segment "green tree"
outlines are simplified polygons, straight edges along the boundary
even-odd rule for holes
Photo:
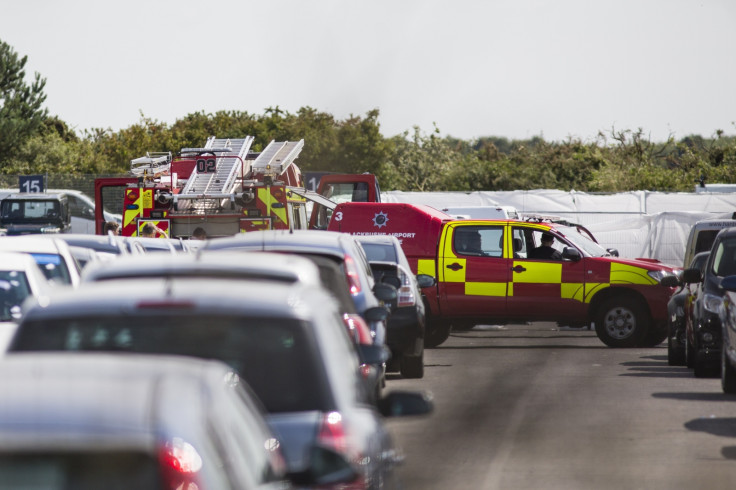
[[[16,154],[24,142],[40,130],[47,116],[47,109],[41,107],[47,97],[43,91],[46,81],[37,72],[32,83],[28,85],[25,80],[26,76],[25,67],[27,60],[27,56],[19,57],[12,47],[0,40],[0,167],[5,166],[6,162]]]

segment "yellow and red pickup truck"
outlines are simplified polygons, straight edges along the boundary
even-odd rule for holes
[[[398,237],[414,272],[435,276],[436,285],[423,290],[428,318],[425,346],[436,347],[447,339],[451,330],[469,329],[478,324],[498,324],[527,321],[556,321],[560,326],[593,327],[601,341],[611,347],[655,346],[667,337],[667,302],[676,288],[661,284],[663,277],[675,275],[678,269],[652,259],[629,259],[616,257],[574,226],[550,222],[505,219],[493,220],[456,220],[431,206],[400,203],[365,203],[351,202],[336,205],[327,229],[357,235],[386,234]],[[551,258],[537,258],[543,235],[553,238]]]

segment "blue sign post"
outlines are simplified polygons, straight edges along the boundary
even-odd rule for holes
[[[44,192],[44,175],[31,175],[29,176],[19,176],[19,187],[21,193],[28,192]]]

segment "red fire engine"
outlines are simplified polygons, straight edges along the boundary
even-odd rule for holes
[[[96,216],[96,233],[101,234],[104,225],[103,208],[111,208],[110,202],[123,203],[122,216],[122,236],[138,236],[145,223],[152,222],[171,237],[190,237],[196,228],[203,228],[210,237],[232,235],[236,233],[262,229],[299,229],[308,227],[307,196],[301,172],[294,162],[303,148],[304,141],[290,142],[271,141],[261,153],[250,151],[254,138],[250,136],[240,139],[219,139],[213,136],[209,138],[203,148],[183,148],[176,159],[169,153],[151,153],[131,161],[131,177],[101,178],[95,180]]]

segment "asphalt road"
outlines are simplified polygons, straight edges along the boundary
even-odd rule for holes
[[[604,346],[590,330],[560,330],[551,323],[536,323],[527,325],[485,326],[453,334],[442,346],[425,352],[425,377],[419,381],[390,377],[386,389],[418,389],[432,392],[436,411],[426,418],[390,419],[389,425],[406,458],[398,470],[405,489],[689,489],[731,488],[736,480],[736,397],[723,395],[719,379],[695,379],[688,368],[668,366],[666,344],[646,349],[614,349]]]

